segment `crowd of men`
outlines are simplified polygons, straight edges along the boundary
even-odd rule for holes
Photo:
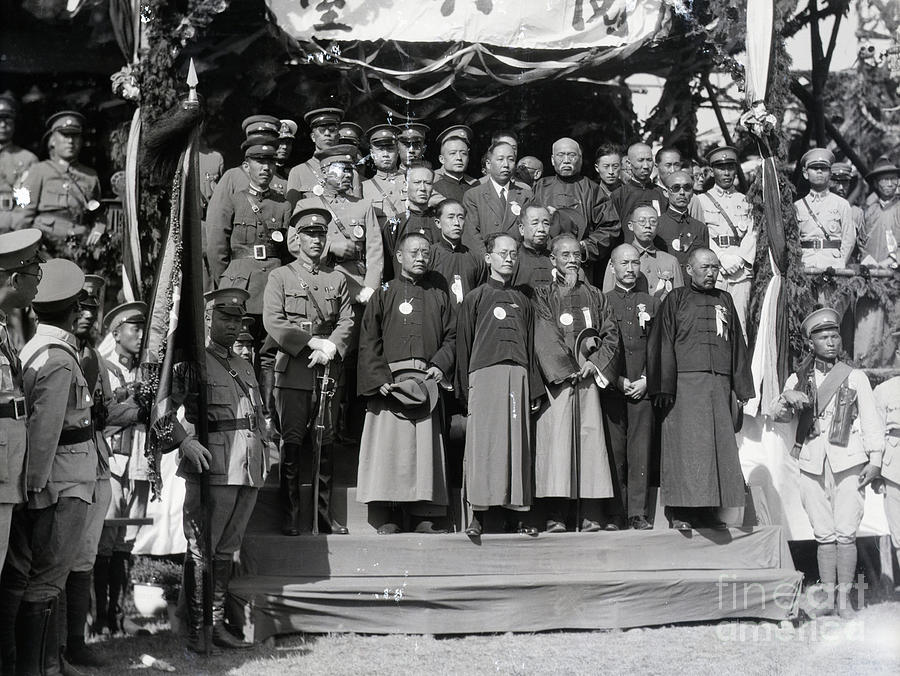
[[[650,489],[657,476],[672,528],[724,528],[721,509],[745,504],[736,437],[742,405],[755,395],[745,335],[758,229],[747,198],[738,189],[738,152],[727,145],[711,149],[695,174],[675,148],[601,146],[595,154],[596,181],[584,175],[584,149],[570,137],[553,143],[548,177],[540,158],[521,155],[514,133],[496,132],[475,176],[469,175],[473,130],[458,124],[437,134],[439,169],[423,159],[431,130],[423,123],[379,124],[365,131],[336,108],[318,108],[303,116],[316,152],[296,167],[290,161],[298,123],[258,114],[244,120],[243,163],[226,171],[216,151],[202,151],[207,330],[206,383],[179,367],[173,395],[185,411],[170,439],[187,484],[183,525],[188,544],[184,573],[189,648],[203,653],[203,569],[213,569],[213,644],[229,649],[247,646],[224,626],[228,580],[258,493],[273,465],[279,464],[284,534],[349,532],[331,511],[335,444],[364,406],[356,500],[368,504],[381,533],[443,534],[453,528],[447,447],[451,417],[464,419],[463,487],[470,538],[496,530],[538,534],[521,513],[540,506],[548,533],[651,529]],[[135,393],[146,306],[129,302],[108,311],[101,331],[96,327],[104,280],[85,272],[63,254],[75,243],[97,242],[105,228],[92,207],[100,191],[95,172],[77,163],[84,118],[68,110],[49,118],[47,132],[48,159],[41,162],[13,145],[15,102],[0,96],[0,449],[0,543],[5,560],[0,587],[0,657],[4,674],[54,673],[100,662],[83,641],[92,583],[96,599],[94,631],[119,629],[125,570],[137,529],[104,522],[144,516],[149,494],[145,418]],[[884,490],[896,545],[900,536],[900,469],[895,378],[873,394],[865,374],[842,363],[837,313],[827,309],[813,312],[802,325],[810,356],[773,405],[780,419],[800,418],[797,442],[803,500],[818,540],[820,572],[844,614],[865,485]],[[805,266],[842,268],[855,256],[871,266],[897,266],[899,168],[881,160],[868,177],[876,196],[860,214],[841,195],[850,185],[829,151],[815,148],[800,160],[811,191],[796,203]],[[18,351],[5,317],[29,306],[38,320],[33,337]],[[882,332],[872,309],[859,322]],[[200,475],[209,477],[204,499]]]

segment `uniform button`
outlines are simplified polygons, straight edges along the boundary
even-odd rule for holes
[[[315,285],[311,288],[314,288],[312,289],[316,291],[318,290],[318,286]]]

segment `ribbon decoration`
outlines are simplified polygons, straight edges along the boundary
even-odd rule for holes
[[[728,338],[727,331],[728,320],[726,307],[717,304],[715,307],[716,317],[716,332],[718,337]]]

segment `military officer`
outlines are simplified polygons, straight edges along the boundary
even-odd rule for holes
[[[293,216],[289,238],[297,244],[291,248],[298,260],[271,272],[265,291],[263,318],[266,330],[280,347],[275,363],[275,392],[276,406],[281,422],[282,446],[282,496],[285,511],[283,533],[297,536],[301,505],[301,462],[311,464],[308,451],[304,458],[303,447],[320,404],[324,366],[329,363],[329,378],[337,382],[341,378],[342,361],[350,348],[353,321],[347,277],[321,261],[328,246],[327,232],[333,214],[323,207],[300,207]],[[305,522],[311,523],[315,513],[321,531],[342,534],[349,532],[330,515],[331,469],[330,449],[333,431],[327,428],[321,451],[321,464],[311,472],[319,477],[319,505],[308,505]],[[327,404],[329,428],[334,420],[338,402],[335,396]]]
[[[317,186],[324,186],[325,178],[320,163],[321,153],[334,146],[339,144],[339,125],[344,113],[341,108],[325,107],[309,111],[303,117],[310,129],[310,137],[315,146],[314,154],[303,163],[292,168],[289,174],[286,196],[292,205],[296,205],[300,199],[311,197]],[[361,186],[359,174],[354,171],[351,175],[353,182],[349,190],[351,194],[357,197],[361,196]]]
[[[21,178],[28,168],[39,161],[33,153],[18,146],[13,142],[17,109],[17,103],[12,96],[4,94],[0,96],[0,234],[18,228],[22,215],[21,211],[16,209],[15,191]]]
[[[323,257],[339,271],[345,274],[352,303],[365,303],[381,282],[384,261],[382,240],[372,203],[364,198],[355,197],[351,192],[353,169],[358,157],[356,147],[349,145],[338,145],[323,151],[319,160],[325,183],[307,197],[298,202],[294,210],[294,214],[310,208],[326,208],[331,216]]]
[[[406,191],[406,176],[398,170],[399,149],[397,140],[401,129],[392,125],[382,124],[371,127],[366,133],[369,140],[370,151],[376,174],[362,183],[362,192],[363,198],[371,201],[380,225],[383,230],[388,221],[398,224],[405,213]]]
[[[805,153],[801,159],[803,175],[811,186],[807,195],[794,202],[800,233],[800,242],[802,249],[802,261],[805,268],[845,268],[855,245],[856,233],[850,206],[846,199],[831,192],[829,186],[834,156],[828,149],[816,148]]]
[[[231,348],[241,330],[241,322],[249,295],[243,288],[221,288],[206,294],[206,319],[209,338],[206,350],[206,383],[199,383],[184,372],[176,380],[172,396],[185,405],[185,425],[176,424],[174,438],[182,456],[178,472],[185,480],[183,524],[187,545],[184,567],[183,585],[188,611],[188,649],[201,654],[207,648],[203,634],[203,562],[211,563],[213,572],[212,609],[213,628],[212,641],[215,646],[231,649],[247,648],[251,645],[235,637],[225,626],[225,603],[229,582],[232,576],[234,555],[239,549],[260,488],[264,484],[268,469],[268,444],[260,390],[251,364],[233,353]],[[197,438],[198,408],[198,387],[207,387],[208,444],[205,448]],[[201,500],[201,473],[207,473],[209,480],[208,502]],[[211,551],[206,551],[204,527],[209,522]]]
[[[298,125],[295,121],[288,119],[281,119],[280,124],[279,135],[275,145],[276,149],[275,160],[275,178],[286,187],[287,181],[291,167],[290,161],[293,150],[296,133],[298,129]],[[282,197],[285,191],[281,190]]]
[[[363,129],[356,123],[349,121],[343,121],[339,124],[338,133],[338,143],[356,145],[360,150],[364,134]]]
[[[848,162],[835,162],[831,168],[831,176],[828,188],[835,194],[849,201],[851,200],[851,196],[857,192],[857,178],[854,174],[852,165]],[[856,233],[856,239],[857,245],[861,250],[866,240],[865,219],[863,209],[851,202],[851,213]]]
[[[405,176],[407,168],[410,164],[424,159],[426,148],[426,138],[431,129],[426,125],[412,120],[408,120],[399,125],[401,130],[398,136],[400,169],[401,173]]]
[[[222,200],[220,207],[207,213],[208,238],[207,251],[211,274],[221,286],[246,288],[250,295],[247,304],[247,313],[259,319],[262,313],[262,298],[268,273],[283,263],[287,255],[285,240],[290,214],[290,206],[286,199],[269,189],[275,171],[276,149],[273,144],[250,145],[246,150],[243,166],[249,180],[248,187],[234,193],[230,200]],[[254,323],[255,349],[259,353],[264,337],[261,320]]]
[[[22,225],[36,227],[44,232],[44,244],[51,255],[73,255],[88,267],[93,267],[91,249],[98,244],[107,226],[99,216],[101,189],[97,172],[79,162],[85,120],[81,114],[73,111],[62,111],[48,118],[46,134],[49,158],[32,166],[21,178],[16,200],[23,212]]]
[[[472,129],[465,125],[454,125],[444,130],[437,138],[440,148],[439,160],[441,167],[435,171],[435,179],[434,188],[435,192],[434,203],[443,198],[453,199],[461,203],[464,194],[468,189],[479,184],[478,180],[465,173],[468,165],[473,135]]]
[[[715,184],[712,188],[698,197],[703,208],[704,220],[709,230],[710,248],[716,255],[721,266],[717,287],[729,292],[734,303],[736,313],[740,321],[742,332],[746,337],[746,325],[753,266],[755,262],[757,234],[753,224],[752,209],[745,195],[737,191],[735,183],[737,175],[737,150],[729,146],[721,146],[707,153],[707,160],[712,168]]]
[[[18,613],[9,610],[9,617],[15,616],[15,674],[60,673],[56,613],[57,601],[79,552],[89,507],[92,502],[97,474],[97,455],[92,413],[93,399],[78,358],[77,340],[71,331],[79,307],[78,302],[84,282],[84,274],[71,260],[57,259],[42,264],[42,278],[32,305],[39,320],[35,336],[21,350],[25,396],[29,413],[27,418],[29,449],[26,472],[27,508],[14,513],[9,549],[2,577],[2,585],[12,607],[18,599]]]

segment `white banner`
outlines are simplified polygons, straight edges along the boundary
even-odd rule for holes
[[[301,42],[313,39],[346,41],[455,42],[478,43],[500,47],[532,49],[570,49],[592,47],[608,48],[639,44],[651,38],[665,35],[666,0],[267,0],[281,28]]]

